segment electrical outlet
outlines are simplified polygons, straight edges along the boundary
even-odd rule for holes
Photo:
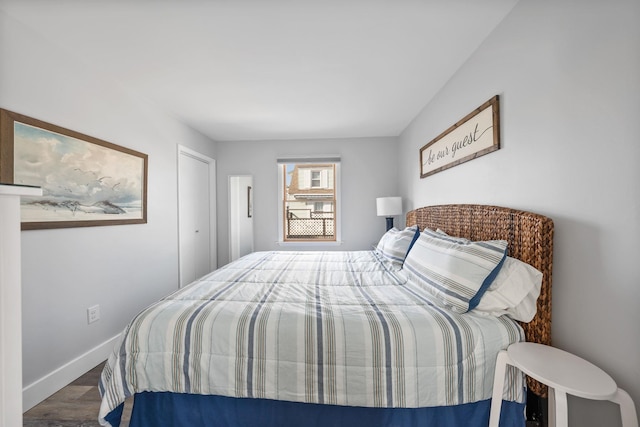
[[[94,305],[94,306],[87,308],[87,320],[89,324],[90,324],[99,320],[100,318],[100,306],[98,305]]]

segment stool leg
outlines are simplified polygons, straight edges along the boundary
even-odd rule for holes
[[[635,404],[627,392],[619,388],[611,400],[619,404],[621,409],[622,425],[624,427],[638,427],[638,420],[635,408]]]
[[[494,379],[491,404],[489,423],[489,427],[498,427],[502,402],[505,377],[507,364],[509,364],[510,358],[505,350],[499,352],[496,361],[496,365],[494,375]]]
[[[549,386],[548,389],[548,396],[547,425],[549,427],[556,427],[555,401],[555,390]]]
[[[567,397],[566,392],[554,389],[555,411],[554,410],[555,420],[555,427],[568,427],[568,410]]]

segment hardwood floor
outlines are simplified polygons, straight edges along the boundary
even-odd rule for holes
[[[100,403],[100,397],[97,384],[104,364],[101,364],[28,411],[23,416],[23,427],[99,427],[98,418]],[[128,400],[125,404],[125,408],[122,419],[121,427],[128,427],[132,402]]]

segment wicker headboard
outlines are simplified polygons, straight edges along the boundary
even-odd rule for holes
[[[552,271],[553,237],[554,228],[552,219],[538,214],[503,207],[480,205],[440,205],[419,208],[407,213],[406,226],[417,224],[421,230],[427,227],[434,230],[438,228],[453,236],[464,237],[473,240],[493,240],[500,239],[508,241],[508,255],[531,265],[543,273],[541,293],[537,302],[537,313],[530,323],[522,323],[527,341],[551,345],[551,293]],[[546,397],[547,387],[528,378],[529,387],[535,394]]]

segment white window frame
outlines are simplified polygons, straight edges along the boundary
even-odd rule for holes
[[[342,239],[342,218],[341,211],[342,207],[341,198],[341,165],[339,156],[319,156],[315,157],[287,157],[277,159],[278,187],[278,197],[277,201],[278,211],[278,235],[277,244],[284,247],[317,247],[338,246],[343,244]],[[282,202],[284,198],[285,177],[282,165],[292,163],[306,163],[310,164],[331,163],[335,165],[334,187],[335,195],[335,241],[284,241],[284,208]]]

